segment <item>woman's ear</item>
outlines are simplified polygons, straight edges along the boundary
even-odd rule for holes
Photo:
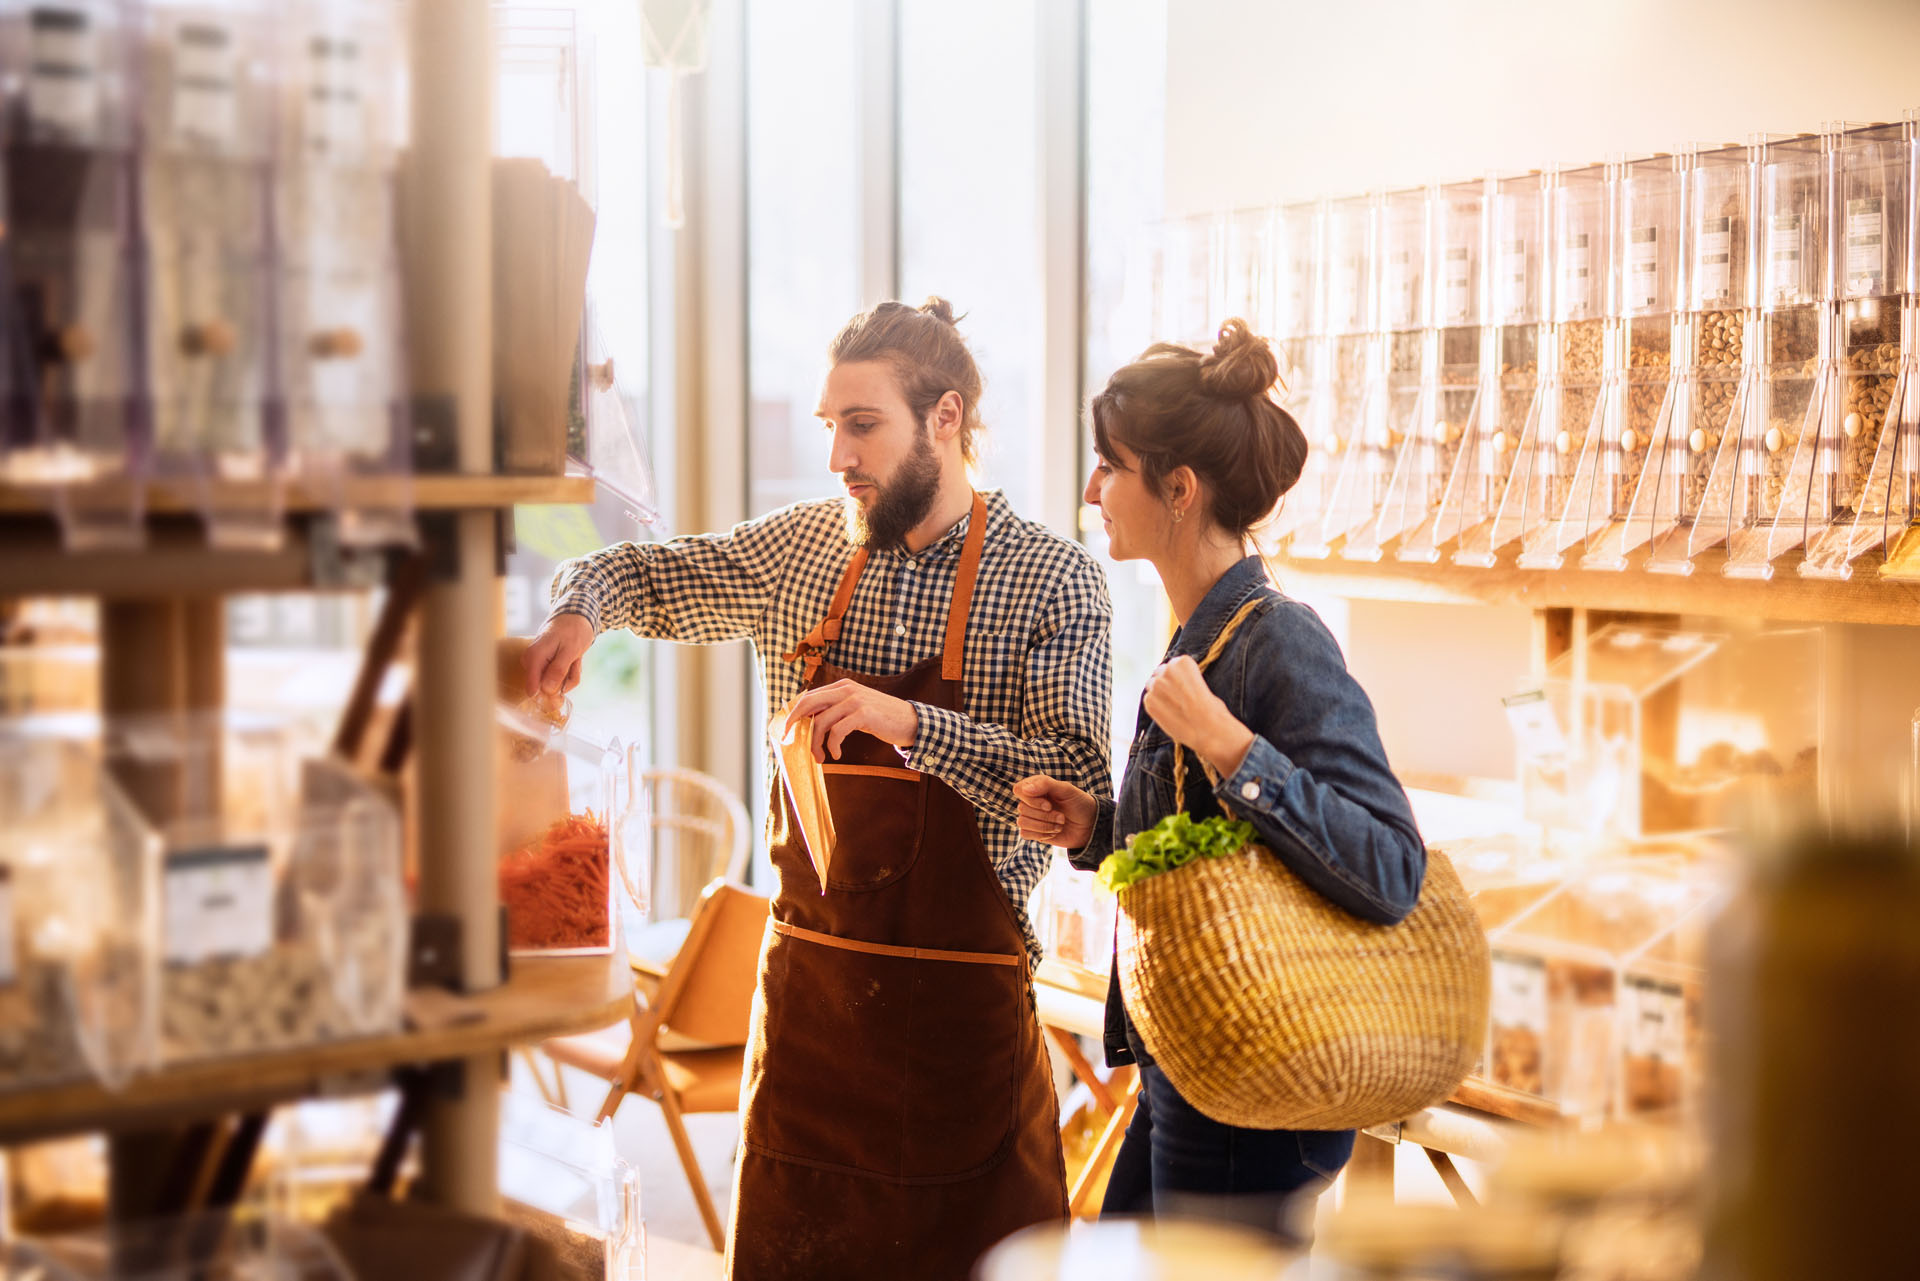
[[[1197,475],[1190,465],[1181,465],[1168,472],[1162,482],[1162,492],[1171,509],[1183,516],[1190,513],[1198,498],[1199,484]]]

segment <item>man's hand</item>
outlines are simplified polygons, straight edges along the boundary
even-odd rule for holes
[[[528,695],[566,693],[579,684],[581,675],[581,660],[595,638],[594,629],[584,616],[561,612],[549,618],[528,646],[522,657]]]
[[[1071,784],[1043,775],[1034,775],[1017,782],[1012,789],[1018,802],[1018,827],[1021,837],[1066,849],[1080,849],[1090,841],[1097,814],[1097,804],[1093,796]]]
[[[852,680],[842,680],[803,694],[792,703],[780,730],[783,739],[801,719],[812,717],[812,751],[816,762],[839,757],[846,737],[855,732],[864,732],[897,747],[911,748],[919,728],[918,713],[911,702],[881,693]]]
[[[1183,655],[1161,665],[1148,677],[1142,702],[1149,716],[1175,741],[1193,749],[1223,778],[1238,769],[1253,741],[1253,734],[1208,687],[1194,658]]]

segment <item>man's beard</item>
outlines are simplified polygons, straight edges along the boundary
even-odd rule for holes
[[[941,476],[940,464],[931,442],[931,432],[923,429],[906,459],[896,469],[894,476],[883,486],[871,477],[849,473],[844,479],[874,485],[874,496],[870,509],[851,496],[844,501],[848,540],[880,551],[902,544],[907,534],[927,517],[936,498]]]

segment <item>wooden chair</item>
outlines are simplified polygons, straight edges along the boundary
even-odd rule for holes
[[[598,1032],[548,1041],[540,1047],[555,1064],[575,1067],[611,1083],[597,1119],[610,1117],[628,1093],[642,1093],[658,1102],[716,1251],[724,1248],[722,1226],[681,1118],[688,1113],[737,1111],[758,959],[770,907],[769,899],[718,879],[707,886],[695,906],[687,936],[650,999],[637,992],[631,1023]]]

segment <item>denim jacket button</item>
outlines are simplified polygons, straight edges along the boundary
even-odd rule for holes
[[[1249,781],[1242,785],[1240,790],[1243,798],[1249,801],[1257,800],[1260,795],[1260,788],[1257,782]]]

